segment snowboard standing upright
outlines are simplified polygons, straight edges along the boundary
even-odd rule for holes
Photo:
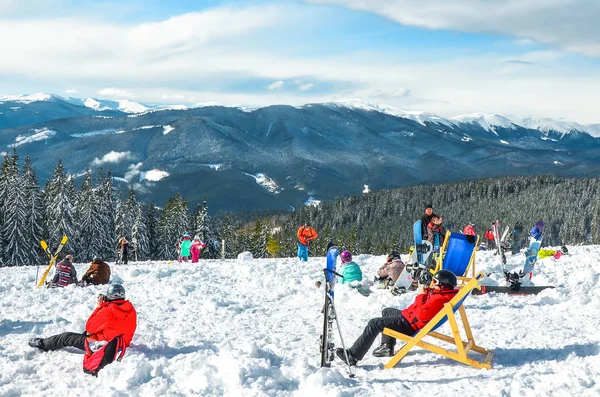
[[[411,285],[420,278],[424,270],[428,270],[429,261],[431,254],[433,251],[433,245],[428,241],[423,241],[422,235],[421,220],[417,220],[413,226],[413,232],[415,247],[412,254],[399,277],[390,292],[395,295],[399,295],[408,291]]]
[[[511,247],[511,251],[513,255],[516,255],[520,251],[522,247],[523,233],[523,225],[519,222],[517,222],[514,227],[513,232],[513,237]]]

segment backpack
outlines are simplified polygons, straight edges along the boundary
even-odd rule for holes
[[[93,351],[90,347],[88,339],[84,341],[85,353],[83,363],[83,370],[86,374],[90,374],[97,377],[99,371],[107,365],[116,360],[120,362],[125,353],[126,347],[123,335],[119,335],[111,340],[111,341],[103,345],[100,349]]]

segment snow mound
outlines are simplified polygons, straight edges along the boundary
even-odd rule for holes
[[[22,136],[20,135],[16,137],[14,144],[9,145],[9,147],[16,147],[37,141],[48,139],[54,136],[57,132],[44,127],[40,129],[33,129],[33,134],[26,136]]]
[[[118,100],[119,105],[118,106],[118,110],[122,111],[126,113],[143,113],[149,110],[149,108],[139,103],[128,100]]]
[[[167,134],[175,129],[175,128],[169,125],[165,125],[167,126],[163,126],[163,135],[167,135]]]
[[[247,251],[241,252],[243,253],[238,254],[237,259],[238,263],[243,263],[248,262],[253,260],[253,256],[251,252]]]

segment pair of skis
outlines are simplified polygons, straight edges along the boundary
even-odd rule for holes
[[[330,367],[335,355],[335,345],[333,341],[333,322],[335,320],[343,350],[345,354],[345,360],[348,367],[348,371],[350,378],[355,376],[353,369],[349,362],[349,359],[339,323],[334,303],[334,294],[335,276],[344,277],[336,271],[336,262],[338,254],[338,248],[334,246],[328,249],[327,258],[327,267],[323,270],[325,278],[325,301],[323,311],[323,329],[320,341],[321,367]]]
[[[58,256],[61,251],[66,244],[68,240],[68,236],[64,235],[61,240],[59,245],[53,254],[52,254],[48,245],[45,240],[39,241],[42,248],[47,255],[50,260],[49,264],[42,276],[38,284],[37,280],[39,267],[36,267],[36,283],[38,287],[43,286],[46,279],[50,271],[55,264]]]

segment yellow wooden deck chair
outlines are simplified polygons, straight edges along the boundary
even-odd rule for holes
[[[445,237],[436,266],[434,273],[442,269],[448,270],[452,271],[463,285],[475,277],[475,253],[478,246],[479,236],[468,236],[461,233],[452,233],[448,231]],[[470,270],[471,276],[468,275]]]
[[[419,331],[412,337],[387,328],[383,329],[384,334],[405,342],[405,344],[385,366],[385,368],[393,368],[415,345],[422,348],[476,368],[491,369],[494,353],[476,345],[470,327],[463,304],[467,296],[476,288],[480,288],[479,281],[485,274],[480,273],[466,284],[451,301],[445,304],[443,309]],[[436,345],[422,341],[426,335],[454,345],[457,351],[450,351]],[[452,331],[452,336],[447,336],[434,331],[448,320]],[[468,341],[462,341],[455,314],[458,309]],[[483,359],[479,361],[468,356],[472,352],[483,355]]]

